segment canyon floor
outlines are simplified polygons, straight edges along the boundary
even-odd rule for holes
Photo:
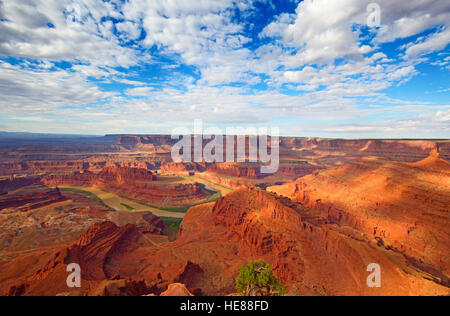
[[[275,275],[287,289],[287,295],[361,295],[368,296],[391,295],[450,295],[450,208],[450,142],[446,140],[350,140],[307,138],[280,138],[280,165],[276,174],[262,175],[260,163],[174,163],[170,157],[174,142],[170,136],[156,135],[150,136],[110,135],[103,137],[46,137],[42,139],[21,134],[0,136],[0,294],[14,296],[51,296],[230,295],[236,293],[235,281],[241,267],[251,261],[261,259],[270,264]],[[67,287],[67,266],[73,263],[81,267],[81,288]],[[381,268],[381,287],[368,287],[371,263]]]

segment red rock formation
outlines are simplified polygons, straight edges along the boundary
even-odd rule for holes
[[[177,273],[178,277],[175,278],[175,282],[187,284],[192,284],[200,280],[202,276],[200,275],[203,273],[203,269],[197,264],[190,262],[192,261],[187,261]]]
[[[186,174],[192,172],[202,172],[206,170],[206,164],[198,163],[179,163],[171,162],[161,166],[160,171],[164,174]]]
[[[153,153],[170,153],[171,147],[175,142],[170,136],[154,135],[156,136],[127,136],[129,135],[121,136],[117,136],[115,145],[117,145],[128,150],[135,151],[141,151]]]
[[[167,291],[163,292],[160,296],[171,296],[180,297],[189,296],[193,296],[185,286],[185,285],[178,283],[173,283],[175,284],[170,284]]]
[[[91,291],[88,292],[89,296],[100,296],[117,297],[140,296],[144,295],[148,293],[148,289],[144,281],[124,280],[103,280],[98,286],[98,287]]]
[[[5,256],[10,259],[19,256],[21,252],[33,251],[43,247],[49,247],[76,240],[78,236],[94,223],[105,220],[113,213],[111,209],[83,195],[51,189],[40,185],[32,185],[10,192],[6,195],[1,195],[0,200],[7,205],[0,213],[0,262]]]
[[[315,171],[323,169],[323,168],[309,164],[308,162],[297,162],[295,163],[285,163],[281,164],[277,173],[277,175],[291,177],[298,178],[312,173]]]
[[[76,243],[70,247],[56,254],[54,258],[44,267],[36,273],[35,278],[39,280],[45,279],[56,268],[61,265],[65,265],[73,263],[79,264],[83,272],[83,279],[99,281],[112,278],[114,272],[107,266],[108,260],[124,247],[128,246],[130,242],[135,240],[138,233],[134,225],[128,225],[121,227],[117,227],[113,222],[102,222],[93,225],[89,230],[81,235]]]
[[[366,159],[331,170],[304,177],[291,184],[269,189],[272,191],[291,198],[303,204],[321,211],[331,222],[355,228],[377,240],[381,244],[404,254],[416,266],[429,273],[442,284],[448,284],[450,260],[450,232],[448,223],[450,219],[448,214],[450,202],[450,164],[440,159],[435,150],[430,157],[420,162],[411,164],[391,162],[379,159]]]
[[[132,226],[118,227],[109,223],[94,226],[80,238],[78,242],[57,255],[33,277],[15,287],[15,293],[25,289],[25,295],[51,292],[44,290],[50,288],[53,293],[64,292],[60,284],[65,282],[67,275],[62,269],[67,262],[80,262],[88,286],[97,288],[102,279],[144,280],[153,293],[159,294],[177,280],[183,281],[188,290],[200,289],[205,295],[226,295],[235,291],[234,282],[240,268],[249,261],[262,258],[272,266],[275,274],[287,288],[290,295],[448,295],[448,287],[440,285],[436,280],[430,280],[430,275],[413,267],[407,257],[374,240],[367,234],[350,226],[341,226],[330,223],[328,217],[317,210],[305,207],[288,199],[254,189],[240,189],[222,198],[215,203],[191,208],[182,223],[178,240],[172,243],[156,244],[146,239]],[[382,268],[382,288],[370,288],[366,286],[367,266],[372,263],[378,263]]]
[[[59,189],[51,189],[42,185],[37,184],[35,185],[27,186],[14,191],[11,191],[5,194],[0,195],[0,211],[9,208],[19,208],[24,211],[35,209],[66,200],[66,199],[61,193]]]
[[[299,149],[333,153],[344,153],[348,155],[363,156],[378,156],[400,161],[405,161],[414,162],[426,158],[431,150],[439,146],[441,152],[446,159],[450,159],[450,145],[446,142],[440,142],[420,140],[355,140],[333,139],[307,138],[281,138],[281,142],[280,147],[281,151],[286,153],[289,149],[300,150]]]
[[[121,167],[107,167],[97,174],[89,171],[59,176],[55,175],[43,177],[42,182],[50,186],[72,186],[95,187],[110,191],[126,198],[132,199],[144,202],[151,202],[157,204],[161,202],[168,202],[169,206],[190,204],[196,201],[200,201],[205,198],[207,194],[197,184],[174,184],[157,181],[157,177],[149,171],[144,169]]]
[[[122,167],[105,167],[101,172],[97,174],[87,171],[61,176],[48,176],[43,178],[43,182],[49,185],[60,185],[64,184],[71,185],[91,186],[104,187],[111,187],[129,184],[133,185],[137,182],[150,182],[158,180],[151,172],[145,169]]]
[[[138,223],[136,224],[137,228],[141,233],[146,234],[151,234],[162,235],[164,231],[166,228],[166,226],[162,220],[158,217],[149,212],[145,213],[142,213],[142,219],[146,222],[142,224]]]
[[[290,294],[329,295],[394,295],[443,294],[448,293],[448,289],[434,282],[423,279],[427,274],[414,269],[404,256],[379,246],[359,232],[350,228],[341,228],[327,223],[327,219],[317,212],[285,199],[252,189],[242,189],[232,193],[212,204],[192,208],[183,221],[178,240],[172,244],[149,250],[153,255],[143,262],[146,267],[139,275],[144,277],[150,284],[152,279],[155,284],[170,284],[180,277],[180,266],[185,266],[185,260],[189,260],[202,267],[201,277],[186,285],[188,289],[200,288],[206,295],[224,295],[234,292],[234,278],[238,275],[240,267],[249,261],[262,258],[274,267],[274,272],[287,287]],[[383,289],[373,289],[366,287],[367,266],[375,261],[383,267]],[[135,277],[136,270],[133,270],[133,263],[139,258],[145,257],[146,250],[142,249],[125,254],[121,260],[120,276]]]
[[[264,176],[260,173],[261,167],[259,164],[253,164],[231,163],[220,163],[211,165],[207,168],[207,172],[213,174],[226,175],[239,178],[258,179]]]
[[[1,180],[0,181],[0,195],[7,193],[9,191],[13,191],[26,186],[29,186],[40,183],[40,179],[37,177],[25,177],[19,178],[13,177],[9,177],[9,178]]]

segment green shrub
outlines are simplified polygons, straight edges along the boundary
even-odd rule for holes
[[[253,261],[240,269],[240,273],[236,280],[236,288],[239,293],[246,296],[280,296],[285,295],[286,291],[284,286],[280,282],[273,274],[272,270],[269,264],[265,263],[262,259],[257,261]]]

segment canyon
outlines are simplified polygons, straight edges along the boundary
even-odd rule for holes
[[[151,172],[143,168],[139,168],[107,166],[98,173],[88,171],[84,171],[63,175],[56,175],[44,176],[41,180],[46,186],[65,186],[88,187],[93,187],[107,190],[138,201],[147,202],[158,204],[162,202],[169,197],[172,205],[183,205],[190,202],[198,202],[205,198],[206,194],[198,185],[192,184],[171,183],[161,180]]]
[[[175,142],[170,136],[109,135],[104,137],[48,137],[35,139],[0,136],[0,294],[15,296],[46,295],[50,296],[229,295],[236,292],[235,281],[241,267],[250,261],[261,259],[270,264],[275,275],[286,288],[288,295],[365,295],[449,295],[449,271],[450,140],[339,140],[312,138],[280,138],[280,169],[274,174],[260,174],[260,163],[209,163],[203,162],[177,163],[171,162],[170,151]],[[118,210],[114,208],[93,193],[93,189],[113,193],[130,201]],[[68,288],[66,267],[73,263],[79,264],[82,272],[81,288]],[[374,262],[381,267],[382,288],[367,287],[367,267]],[[181,215],[171,219],[155,215],[159,209]]]

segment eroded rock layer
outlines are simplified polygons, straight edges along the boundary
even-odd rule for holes
[[[86,171],[63,175],[54,175],[43,177],[42,182],[49,186],[68,186],[95,187],[110,191],[125,197],[145,202],[163,202],[169,200],[171,205],[179,205],[188,204],[192,201],[197,201],[205,198],[206,194],[197,184],[180,184],[160,183],[155,175],[151,172],[145,169],[122,167],[106,167],[101,172],[97,173]]]
[[[57,271],[70,261],[79,262],[87,272],[84,281],[85,290],[89,293],[89,287],[98,287],[98,279],[144,280],[147,287],[146,292],[159,294],[167,290],[169,284],[182,282],[190,292],[208,295],[225,295],[235,292],[234,281],[240,267],[249,261],[262,258],[273,266],[275,275],[286,285],[289,295],[449,295],[449,288],[431,279],[430,274],[413,266],[405,256],[375,242],[366,233],[347,227],[341,227],[331,223],[318,212],[284,198],[254,189],[240,189],[213,203],[191,208],[183,222],[178,240],[172,243],[154,244],[145,239],[133,226],[118,227],[110,223],[95,225],[72,246],[60,252],[22,286],[18,285],[14,289],[25,289],[23,295],[36,294],[44,288],[49,288],[47,295],[64,289],[48,286],[50,282],[65,282],[67,275]],[[367,268],[372,262],[381,265],[383,288],[369,288],[366,283],[368,275]]]
[[[347,226],[357,229],[374,238],[380,243],[405,255],[418,267],[432,274],[440,282],[448,285],[450,258],[450,217],[449,213],[450,197],[450,164],[442,160],[434,150],[432,155],[421,162],[409,164],[371,158],[363,159],[332,170],[324,171],[299,179],[295,182],[284,186],[270,188],[271,191],[278,193],[317,210],[331,222],[343,226]]]

